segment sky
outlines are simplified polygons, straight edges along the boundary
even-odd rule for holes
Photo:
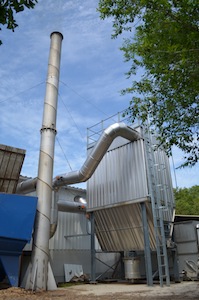
[[[43,105],[45,94],[45,83],[47,74],[48,60],[50,45],[50,35],[54,30],[62,33],[64,37],[62,44],[57,123],[57,132],[55,150],[54,172],[53,176],[81,169],[87,155],[87,128],[124,110],[129,106],[130,95],[121,96],[120,91],[129,86],[130,82],[125,75],[130,65],[124,61],[123,54],[120,49],[124,37],[128,37],[128,33],[124,36],[111,40],[112,26],[112,19],[101,20],[96,9],[99,1],[93,0],[39,0],[34,9],[24,11],[16,15],[17,27],[14,33],[3,26],[0,32],[0,38],[3,42],[0,48],[0,143],[26,150],[26,155],[22,170],[22,175],[30,177],[37,177],[40,140],[40,130],[42,123]],[[182,162],[183,154],[175,147],[173,153],[173,163],[171,159],[171,169],[174,187],[189,187],[199,184],[199,165],[192,168],[176,169]],[[118,121],[117,115],[111,119],[113,123]]]

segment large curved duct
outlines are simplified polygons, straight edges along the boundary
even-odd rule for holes
[[[70,172],[66,174],[56,176],[53,182],[53,187],[57,187],[65,185],[77,183],[84,182],[89,179],[92,175],[113,141],[116,137],[120,136],[125,138],[131,141],[135,141],[141,138],[141,135],[135,130],[128,126],[123,123],[115,123],[107,128],[104,132],[87,158],[80,171]],[[17,194],[26,194],[36,190],[37,178],[33,178],[22,182],[18,184],[17,189]]]
[[[131,141],[135,141],[141,138],[141,135],[135,130],[128,126],[123,123],[115,123],[107,128],[103,133],[84,163],[82,167],[79,171],[71,172],[61,175],[56,176],[53,182],[53,188],[59,187],[65,185],[83,182],[87,181],[92,175],[113,141],[116,137],[120,136]]]

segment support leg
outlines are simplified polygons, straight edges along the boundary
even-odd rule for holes
[[[144,251],[145,255],[145,263],[147,282],[148,286],[152,286],[153,284],[152,268],[151,255],[150,244],[149,235],[147,218],[146,209],[146,204],[143,202],[142,204],[141,202],[142,220],[143,224],[144,240],[145,247]]]
[[[91,283],[95,283],[96,277],[96,267],[95,250],[95,229],[94,218],[94,214],[92,211],[91,216]]]

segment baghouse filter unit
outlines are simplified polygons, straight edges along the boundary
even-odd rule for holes
[[[168,262],[166,244],[167,238],[171,237],[171,225],[173,220],[174,204],[170,171],[169,161],[163,150],[157,147],[155,138],[145,129],[140,127],[134,128],[143,138],[132,141],[119,137],[112,143],[92,177],[88,180],[87,189],[87,200],[88,202],[87,211],[94,215],[95,225],[95,231],[99,242],[103,251],[133,251],[144,250],[148,253],[152,250],[157,251],[157,256],[161,285],[163,284],[163,277],[169,283]],[[92,151],[95,141],[88,145],[88,152]],[[94,128],[93,126],[91,135],[94,136]],[[147,244],[148,250],[146,251],[146,245]]]
[[[88,204],[87,211],[95,212],[95,220],[98,225],[96,229],[98,233],[99,240],[101,240],[102,248],[109,251],[134,250],[144,249],[143,235],[139,234],[142,232],[142,220],[140,206],[141,202],[147,202],[147,210],[151,243],[152,250],[156,248],[154,240],[153,225],[153,216],[151,202],[151,195],[153,186],[159,189],[160,197],[164,206],[164,221],[172,222],[173,212],[173,200],[171,180],[169,169],[169,163],[168,159],[161,149],[157,149],[155,153],[153,165],[156,176],[152,173],[147,160],[145,143],[148,141],[142,139],[132,142],[119,138],[113,143],[104,157],[93,175],[88,181],[87,192]],[[101,223],[101,219],[106,220]],[[128,233],[126,237],[125,233]]]

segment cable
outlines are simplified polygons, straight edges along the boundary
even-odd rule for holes
[[[82,138],[83,140],[84,138],[84,137],[81,132],[72,115],[68,109],[65,103],[64,102],[62,97],[61,96],[59,92],[58,94],[66,110],[73,122],[80,135]]]
[[[44,81],[42,82],[41,82],[36,85],[31,87],[16,94],[10,97],[8,97],[8,98],[1,101],[0,102],[1,103],[5,102],[11,99],[16,97],[17,96],[21,95],[21,94],[30,90],[40,85],[45,83],[45,81]]]
[[[68,165],[71,171],[72,171],[72,168],[70,164],[68,159],[67,158],[63,149],[60,143],[58,138],[57,137],[56,135],[56,139],[60,147],[60,148],[62,151],[67,163],[68,163]]]
[[[70,89],[77,95],[81,98],[86,101],[94,107],[95,107],[96,111],[97,110],[106,116],[109,117],[109,115],[108,115],[103,111],[100,109],[94,104],[82,96],[75,90],[67,84],[62,81],[59,82],[61,83]],[[113,120],[114,122],[116,121],[114,120]]]

